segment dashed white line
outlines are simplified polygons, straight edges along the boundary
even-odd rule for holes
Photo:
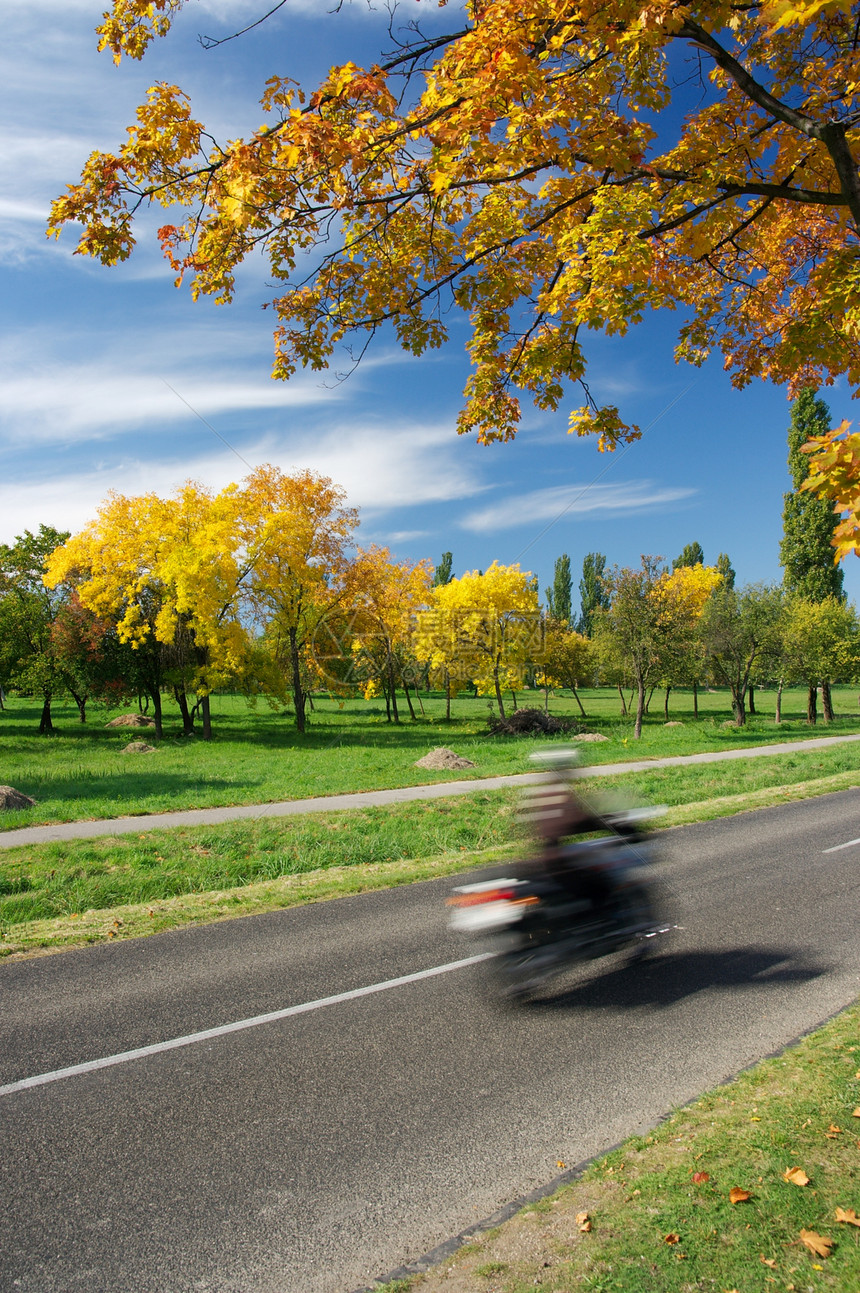
[[[464,968],[492,957],[495,953],[482,953],[453,962],[415,972],[392,979],[270,1012],[216,1027],[15,1081],[0,1087],[0,1096],[6,1095],[110,1067],[131,1062],[175,1049],[192,1045],[330,1006],[349,1001]]]
[[[823,850],[823,854],[827,854],[860,844],[860,837]]]

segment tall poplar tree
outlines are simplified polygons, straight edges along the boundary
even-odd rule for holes
[[[787,592],[818,603],[829,597],[844,600],[842,570],[835,563],[835,550],[831,542],[838,519],[832,503],[800,489],[809,474],[809,461],[800,447],[812,437],[825,435],[831,427],[830,409],[810,388],[804,388],[792,406],[791,423],[788,432],[788,465],[794,489],[784,495],[783,536],[780,547],[780,562],[785,571],[783,583]]]
[[[589,637],[592,635],[594,614],[599,610],[609,608],[610,598],[604,582],[604,575],[606,564],[606,556],[601,553],[593,552],[587,554],[583,561],[582,578],[579,583],[581,610],[577,627],[579,632]]]
[[[570,623],[572,615],[572,582],[570,560],[569,555],[565,553],[555,560],[553,583],[551,587],[546,589],[545,593],[550,614],[553,618],[566,624]]]
[[[699,564],[704,564],[704,553],[701,545],[697,540],[684,546],[679,556],[674,559],[672,563],[672,570],[676,571],[681,568],[689,567],[693,567]]]

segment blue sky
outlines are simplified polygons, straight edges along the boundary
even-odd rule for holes
[[[43,235],[49,202],[77,177],[89,151],[117,147],[152,81],[177,82],[218,139],[234,138],[263,120],[258,104],[266,77],[278,72],[313,86],[334,62],[370,63],[386,45],[386,15],[357,1],[335,14],[316,0],[297,0],[253,34],[206,52],[197,35],[227,35],[266,11],[264,0],[195,0],[143,62],[114,66],[108,54],[97,54],[94,34],[103,0],[3,0],[5,39],[0,57],[5,189],[0,196],[0,261],[3,343],[0,358],[0,542],[42,522],[73,530],[87,522],[108,490],[166,493],[188,477],[219,488],[261,462],[320,471],[344,486],[363,518],[358,541],[386,543],[399,558],[454,554],[454,572],[517,560],[548,584],[557,555],[570,553],[576,583],[586,551],[602,551],[611,563],[637,564],[641,553],[675,556],[688,541],[701,541],[707,562],[728,551],[741,581],[777,580],[789,408],[784,391],[760,384],[735,392],[716,358],[699,371],[672,362],[678,316],[657,313],[623,340],[594,335],[588,345],[591,391],[648,431],[642,441],[615,455],[599,455],[594,444],[567,436],[567,411],[550,415],[527,408],[517,441],[483,448],[453,430],[467,368],[465,324],[454,327],[448,348],[415,360],[382,338],[348,381],[303,372],[286,384],[271,381],[271,315],[259,308],[269,295],[263,262],[246,266],[232,307],[196,302],[177,289],[150,232],[161,219],[144,220],[138,251],[128,264],[111,270],[72,255],[72,230],[55,243]],[[452,20],[430,0],[406,0],[402,12],[438,26]],[[853,415],[848,389],[842,384],[823,392],[836,421]],[[860,567],[853,557],[844,568],[850,598],[860,594]]]

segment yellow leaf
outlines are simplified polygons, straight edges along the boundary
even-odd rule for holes
[[[729,1199],[732,1204],[735,1204],[749,1200],[752,1197],[750,1192],[740,1187],[736,1186],[729,1191]]]
[[[842,1130],[835,1124],[831,1123],[828,1130],[825,1134],[828,1139],[833,1139],[842,1134]]]
[[[853,1111],[852,1116],[855,1117],[860,1118],[860,1106],[859,1106]]]
[[[810,1180],[801,1167],[797,1166],[786,1169],[783,1175],[783,1181],[803,1187],[809,1184]]]
[[[576,1221],[578,1230],[583,1233],[587,1233],[591,1231],[592,1227],[592,1223],[587,1211],[576,1213]]]
[[[834,1241],[828,1238],[820,1236],[818,1233],[810,1230],[802,1229],[800,1232],[800,1241],[814,1254],[823,1258],[827,1258],[830,1254],[831,1250],[834,1245]]]
[[[854,1209],[844,1209],[837,1206],[835,1214],[836,1221],[846,1224],[850,1224],[855,1226],[860,1227],[860,1219]]]
[[[760,1262],[766,1266],[772,1269],[777,1269],[777,1264],[775,1259],[766,1258],[762,1255],[760,1255]]]

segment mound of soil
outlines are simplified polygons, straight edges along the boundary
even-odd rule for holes
[[[498,717],[491,718],[488,725],[490,734],[495,735],[552,735],[562,733],[579,733],[581,729],[579,724],[571,718],[561,718],[550,715],[541,710],[532,708],[519,708],[504,720]]]
[[[131,727],[135,728],[150,727],[155,727],[155,719],[138,713],[128,713],[119,716],[109,721],[105,726],[111,728]]]
[[[128,744],[122,751],[124,753],[142,753],[155,752],[156,748],[143,741],[135,741]]]
[[[415,763],[414,766],[435,770],[453,770],[471,768],[476,766],[473,762],[458,755],[452,750],[445,747],[437,747]]]
[[[31,798],[25,795],[8,785],[0,786],[0,809],[7,810],[25,809],[34,806],[35,801]]]
[[[610,739],[603,734],[590,732],[579,733],[575,738],[579,742],[600,742],[607,741]]]

